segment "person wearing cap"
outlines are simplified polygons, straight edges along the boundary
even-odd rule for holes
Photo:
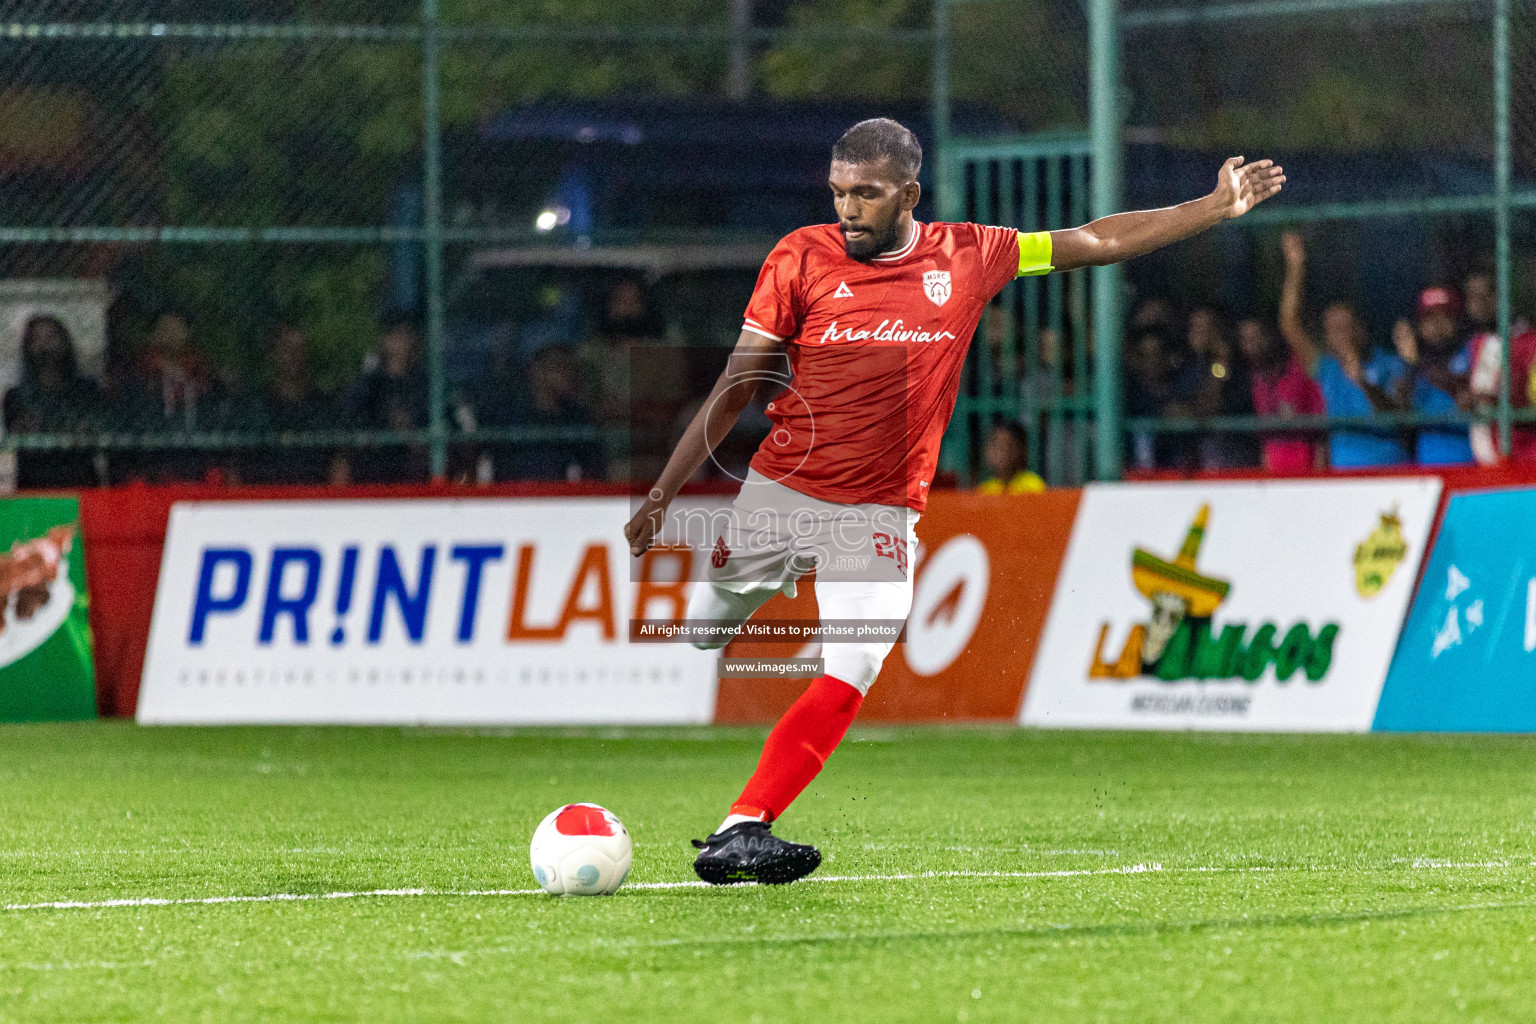
[[[1470,409],[1473,402],[1469,383],[1473,346],[1459,339],[1461,304],[1459,295],[1450,287],[1426,287],[1419,295],[1416,324],[1400,319],[1393,329],[1394,346],[1407,371],[1399,382],[1399,397],[1405,406],[1425,415],[1448,415]],[[1422,465],[1466,465],[1475,462],[1468,426],[1446,424],[1421,426],[1417,432],[1416,461]]]
[[[1392,412],[1401,410],[1400,386],[1407,372],[1401,359],[1393,353],[1372,347],[1356,312],[1345,302],[1333,302],[1322,311],[1322,343],[1317,342],[1304,324],[1302,295],[1305,272],[1305,248],[1301,235],[1290,231],[1281,237],[1286,267],[1279,314],[1281,332],[1299,363],[1318,384],[1329,417],[1368,417],[1378,412]],[[1408,463],[1409,456],[1396,428],[1349,427],[1332,430],[1329,436],[1329,465],[1335,469],[1379,467]]]

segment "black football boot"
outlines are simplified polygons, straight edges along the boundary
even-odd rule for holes
[[[702,841],[694,840],[692,845],[700,851],[694,863],[696,874],[707,883],[717,885],[754,881],[763,884],[783,884],[792,882],[813,872],[821,862],[820,852],[812,846],[789,843],[773,835],[767,823],[751,821],[737,824]]]

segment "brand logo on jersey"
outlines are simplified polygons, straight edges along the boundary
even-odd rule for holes
[[[951,274],[946,270],[933,270],[923,273],[923,285],[926,296],[937,305],[941,306],[945,304],[952,294]]]
[[[842,341],[912,342],[927,343],[948,339],[953,340],[957,336],[945,330],[931,332],[922,328],[907,328],[901,318],[893,321],[886,319],[875,329],[844,328],[839,330],[836,320],[829,325],[819,340],[820,344]]]
[[[853,298],[853,292],[845,282],[841,282],[834,293],[834,298]]]

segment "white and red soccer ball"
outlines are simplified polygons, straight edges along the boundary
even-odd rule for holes
[[[549,814],[535,830],[530,847],[532,870],[539,885],[547,892],[557,895],[605,895],[614,893],[624,882],[632,863],[632,842],[627,830],[615,815],[598,805],[587,803],[565,805]]]

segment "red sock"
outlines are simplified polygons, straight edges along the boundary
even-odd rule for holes
[[[837,747],[862,704],[863,695],[852,686],[831,676],[825,675],[816,679],[779,721],[768,737],[755,772],[731,810],[732,814],[759,816],[768,821],[776,819],[818,774],[826,760]]]

